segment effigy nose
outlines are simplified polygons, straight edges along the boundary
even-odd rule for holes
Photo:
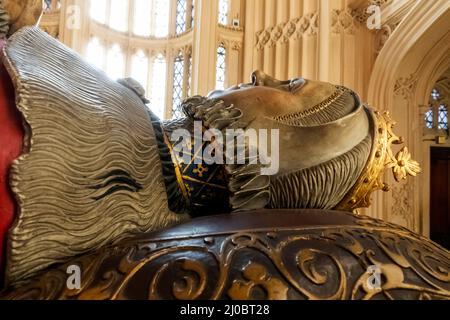
[[[290,81],[282,81],[275,78],[263,72],[264,71],[257,70],[252,73],[252,83],[255,87],[256,86],[277,87],[290,83]]]

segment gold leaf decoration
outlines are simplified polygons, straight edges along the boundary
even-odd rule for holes
[[[335,209],[355,212],[357,209],[370,207],[372,193],[379,190],[386,192],[390,191],[389,185],[383,182],[385,169],[392,169],[396,181],[400,182],[404,180],[409,176],[416,177],[421,171],[420,164],[413,160],[408,148],[405,147],[395,156],[392,149],[392,145],[400,145],[404,143],[404,139],[394,133],[394,128],[396,124],[391,117],[389,112],[382,113],[374,111],[367,107],[369,118],[371,122],[372,134],[374,141],[373,148],[367,164],[360,178],[353,188]]]
[[[406,180],[408,176],[416,177],[420,172],[421,174],[421,169],[419,163],[413,160],[411,155],[407,147],[404,147],[396,156],[393,160],[389,167],[393,169],[394,176],[397,182],[401,182],[402,180]]]

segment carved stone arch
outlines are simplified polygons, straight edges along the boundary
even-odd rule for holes
[[[429,160],[423,144],[419,106],[427,104],[432,87],[445,70],[450,67],[450,2],[446,0],[417,1],[386,42],[375,63],[368,91],[368,103],[378,109],[385,109],[394,113],[394,118],[398,120],[402,134],[412,146],[412,153],[423,163],[423,173],[420,178],[415,181],[408,181],[409,187],[401,186],[388,195],[379,193],[374,197],[373,215],[404,225],[428,236],[429,206]],[[403,223],[400,218],[395,216],[397,212],[409,212]]]
[[[409,53],[419,44],[425,47],[430,47],[432,43],[423,38],[428,34],[435,31],[442,33],[448,30],[438,30],[438,23],[445,19],[450,20],[450,3],[446,0],[437,0],[435,1],[418,1],[411,11],[393,33],[382,49],[375,63],[369,86],[368,96],[368,100],[370,104],[378,108],[389,109],[393,108],[393,90],[399,72],[405,65],[405,56]],[[424,54],[417,56],[416,62],[418,67],[422,62],[426,55],[430,51],[426,51]],[[410,64],[408,68],[413,68]]]

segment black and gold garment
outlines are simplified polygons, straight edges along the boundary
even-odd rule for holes
[[[189,117],[183,119],[164,122],[161,122],[155,115],[150,112],[159,146],[163,168],[163,172],[167,190],[170,209],[177,213],[187,213],[194,217],[198,216],[211,215],[211,208],[214,208],[214,214],[219,214],[228,213],[232,211],[229,204],[230,194],[228,187],[226,168],[220,164],[206,164],[203,160],[203,154],[209,142],[202,142],[201,147],[195,146],[194,125],[193,119]],[[178,129],[190,130],[191,136],[191,141],[171,141],[171,134]],[[183,159],[182,150],[190,150],[188,155],[191,160],[188,164]]]

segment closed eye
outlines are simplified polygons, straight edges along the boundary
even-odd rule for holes
[[[306,83],[305,79],[302,78],[292,79],[289,85],[289,91],[295,94],[297,92],[303,87]]]

